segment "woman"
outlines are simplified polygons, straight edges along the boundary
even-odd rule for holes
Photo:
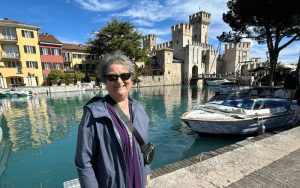
[[[134,77],[134,66],[130,59],[124,55],[119,50],[111,55],[104,56],[98,67],[97,73],[101,80],[105,83],[108,94],[106,97],[93,99],[84,106],[84,113],[79,126],[78,133],[75,161],[81,187],[89,187],[94,188],[98,187],[105,188],[109,187],[124,188],[136,188],[145,187],[150,178],[150,169],[149,165],[144,165],[143,155],[139,145],[125,123],[119,118],[114,109],[111,101],[115,102],[129,119],[140,134],[144,141],[148,144],[148,128],[149,118],[141,105],[136,101],[129,98],[129,93],[132,87],[132,82],[131,78]]]

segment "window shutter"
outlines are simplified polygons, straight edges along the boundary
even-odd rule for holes
[[[33,47],[33,53],[36,54],[36,50],[35,46],[31,46]]]
[[[24,45],[24,52],[27,53],[27,47],[28,46]]]
[[[25,37],[25,32],[26,31],[22,30],[21,29],[22,37]]]

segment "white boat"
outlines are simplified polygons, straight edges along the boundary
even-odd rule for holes
[[[232,83],[233,82],[226,79],[220,79],[222,80],[218,79],[216,80],[205,80],[205,83],[210,86],[219,86],[223,83],[230,82]]]
[[[205,103],[204,105],[200,105],[198,109],[189,111],[183,114],[181,118],[182,122],[188,126],[193,130],[200,133],[217,134],[241,134],[260,133],[282,127],[288,126],[288,122],[292,119],[297,106],[295,100],[291,106],[290,110],[286,110],[287,99],[269,98],[263,98],[249,99],[226,99],[223,101],[216,101]]]
[[[19,97],[32,96],[33,93],[30,91],[28,91],[20,89],[16,89],[12,88],[12,89],[4,91],[1,91],[0,94],[0,98],[5,98],[9,97],[7,98],[14,97]]]

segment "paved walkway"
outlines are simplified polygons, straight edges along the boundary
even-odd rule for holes
[[[186,188],[190,187],[197,188],[217,188],[221,187],[232,188],[270,188],[300,188],[300,126],[295,128],[281,132],[281,131],[265,134],[242,141],[237,143],[211,152],[205,153],[156,169],[152,173],[152,179],[149,184],[148,188]],[[64,182],[64,187],[79,187],[78,178],[70,181]]]
[[[189,165],[184,168],[180,168],[171,172],[167,173],[162,169],[154,170],[154,177],[150,183],[150,188],[173,188],[202,187],[207,188],[226,187],[230,188],[251,187],[300,187],[300,127],[295,127],[295,128],[276,134],[268,134],[242,141],[236,144],[215,151],[216,155],[207,158],[203,160],[203,155],[194,157],[195,158],[190,160],[195,160],[198,158],[199,162]],[[164,174],[157,174],[157,170]]]
[[[300,187],[300,149],[297,150],[282,158],[248,175],[234,183],[230,184],[227,188],[254,188],[252,187],[259,188],[263,188],[270,187],[275,188],[279,187],[292,188]]]

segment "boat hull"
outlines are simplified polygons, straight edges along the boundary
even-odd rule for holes
[[[230,118],[222,120],[214,119],[209,120],[205,119],[185,119],[183,118],[181,119],[184,124],[188,126],[194,131],[199,133],[214,134],[231,134],[235,135],[244,134],[263,133],[265,131],[269,131],[275,129],[284,127],[289,126],[288,122],[292,119],[294,113],[291,111],[287,112],[280,114],[264,117],[259,117],[240,119]]]

